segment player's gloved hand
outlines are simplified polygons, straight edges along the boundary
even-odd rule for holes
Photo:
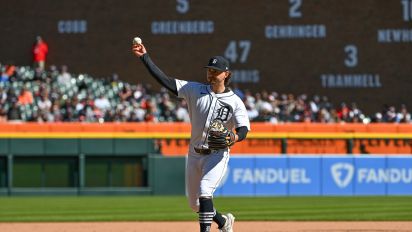
[[[224,126],[221,120],[217,119],[213,120],[209,128],[208,137],[208,144],[210,149],[215,150],[224,149],[231,146],[235,143],[235,134]]]

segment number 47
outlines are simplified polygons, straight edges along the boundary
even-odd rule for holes
[[[249,40],[243,40],[237,41],[233,40],[231,41],[230,41],[226,49],[224,54],[227,59],[232,63],[238,62],[243,63],[245,63],[247,59],[251,46],[251,41]],[[238,52],[238,48],[241,50],[239,55]]]

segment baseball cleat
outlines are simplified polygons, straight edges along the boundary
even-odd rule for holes
[[[226,219],[225,225],[220,229],[220,232],[233,232],[233,227],[235,219],[235,217],[230,213],[229,213],[225,215],[221,215]]]

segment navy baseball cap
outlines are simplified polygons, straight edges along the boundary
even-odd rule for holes
[[[215,69],[221,71],[229,71],[229,61],[225,58],[221,56],[215,56],[211,58],[210,58],[207,66],[204,67],[206,68],[210,68]]]

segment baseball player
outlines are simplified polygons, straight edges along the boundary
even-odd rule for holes
[[[206,77],[208,84],[193,82],[171,78],[163,73],[151,60],[143,43],[133,44],[132,50],[135,55],[139,57],[150,73],[159,83],[178,97],[186,99],[191,123],[191,136],[186,167],[186,192],[190,207],[199,215],[200,232],[209,232],[213,220],[217,223],[219,230],[225,232],[232,232],[235,218],[231,213],[223,215],[214,208],[213,197],[214,192],[219,185],[227,169],[229,158],[230,147],[235,143],[244,140],[250,128],[250,124],[246,109],[241,99],[230,90],[227,86],[230,78],[229,63],[223,56],[213,56],[206,67]]]

